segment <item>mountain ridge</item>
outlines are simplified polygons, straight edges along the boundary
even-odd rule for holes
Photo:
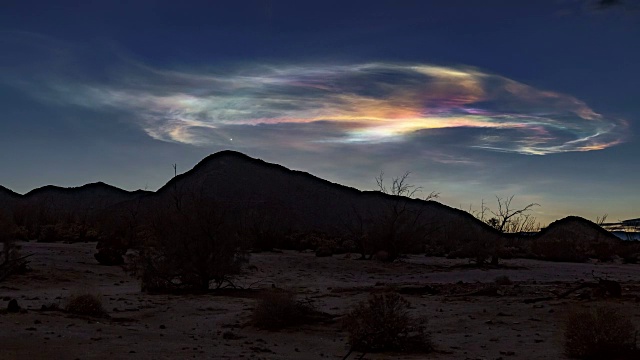
[[[290,169],[282,165],[268,162],[233,150],[225,150],[208,155],[187,171],[176,175],[155,191],[138,190],[128,191],[100,181],[75,187],[65,187],[49,185],[34,189],[22,195],[0,186],[0,202],[12,209],[17,204],[29,204],[38,206],[43,204],[71,212],[94,210],[115,212],[121,211],[133,201],[143,204],[149,211],[160,204],[166,203],[178,189],[184,194],[194,194],[203,195],[212,201],[221,201],[236,207],[235,211],[243,211],[247,208],[256,208],[266,212],[277,212],[281,214],[281,219],[308,229],[319,229],[323,231],[339,231],[340,224],[346,219],[361,216],[376,217],[399,200],[438,223],[439,230],[446,237],[449,232],[465,237],[464,233],[478,231],[497,234],[496,230],[467,212],[432,200],[412,199],[386,194],[379,191],[362,190],[332,182],[303,171]],[[608,232],[585,219],[570,215],[551,224],[536,236],[544,236],[553,230],[568,224],[578,222],[602,235]]]

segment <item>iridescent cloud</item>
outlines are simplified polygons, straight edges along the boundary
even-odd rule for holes
[[[232,141],[243,142],[241,129],[260,125],[260,129],[281,125],[296,124],[298,129],[321,123],[323,131],[308,130],[303,139],[288,139],[293,144],[310,147],[328,143],[367,144],[427,139],[416,135],[436,129],[473,129],[474,136],[466,141],[465,146],[496,151],[543,155],[562,152],[599,150],[621,143],[627,126],[623,120],[606,117],[594,111],[583,102],[571,96],[537,89],[504,77],[469,67],[449,67],[420,64],[367,63],[348,65],[261,66],[254,65],[226,72],[194,73],[156,70],[139,65],[109,83],[71,84],[67,82],[53,82],[50,88],[61,100],[88,107],[108,107],[132,112],[146,133],[156,139],[191,144],[218,144]]]

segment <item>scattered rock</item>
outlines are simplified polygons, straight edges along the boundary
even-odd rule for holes
[[[385,262],[389,261],[390,256],[388,252],[386,251],[380,250],[382,251],[379,251],[375,254],[373,255],[373,259],[383,262]]]
[[[259,347],[255,346],[257,347],[250,347],[249,349],[255,352],[264,353],[269,353],[274,354],[276,353],[267,348],[263,348]]]
[[[116,265],[120,265],[124,264],[123,252],[121,250],[105,247],[100,249],[99,249],[98,253],[94,254],[95,258],[100,264],[110,266]]]
[[[7,307],[7,312],[12,313],[16,313],[20,312],[21,308],[18,303],[16,299],[11,299],[8,304]]]
[[[435,295],[439,293],[439,291],[438,290],[429,285],[426,285],[421,287],[411,286],[407,286],[401,287],[397,289],[397,292],[401,294],[412,295],[424,295],[422,294]]]
[[[315,253],[316,257],[329,257],[333,255],[333,253],[331,249],[327,247],[318,247],[318,248]]]
[[[245,338],[230,331],[227,331],[223,333],[222,337],[226,340],[237,340]]]
[[[49,304],[51,305],[47,305],[43,304],[40,309],[42,311],[54,311],[59,309],[59,308],[58,304],[54,303]]]

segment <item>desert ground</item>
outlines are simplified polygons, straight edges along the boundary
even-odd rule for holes
[[[96,243],[73,244],[20,242],[22,254],[32,253],[29,273],[11,276],[0,284],[0,308],[6,308],[9,300],[15,298],[25,312],[0,314],[0,359],[175,359],[180,358],[221,359],[342,359],[348,351],[347,335],[341,328],[341,317],[353,306],[373,293],[430,286],[437,294],[403,294],[412,306],[411,315],[427,319],[436,351],[429,354],[402,354],[388,353],[366,354],[363,359],[562,359],[562,319],[568,309],[603,303],[621,307],[640,326],[640,265],[594,263],[560,263],[529,260],[504,260],[505,268],[484,270],[467,267],[468,261],[412,255],[390,264],[360,260],[344,255],[317,257],[311,252],[282,251],[252,254],[246,270],[235,280],[236,286],[255,290],[216,291],[194,295],[152,295],[141,292],[138,281],[119,267],[99,265],[94,258]],[[260,330],[250,325],[252,311],[261,292],[268,291],[273,287],[288,289],[313,302],[319,310],[336,316],[332,321],[277,331]],[[41,311],[43,305],[59,304],[62,308],[69,296],[86,291],[100,295],[110,318],[81,317],[60,311]],[[593,281],[594,275],[621,282],[622,298],[589,298],[583,289],[561,299],[525,303],[525,300],[559,294],[584,281]],[[472,293],[494,284],[496,277],[505,275],[512,281],[490,296]],[[350,358],[358,358],[361,354],[353,353]]]

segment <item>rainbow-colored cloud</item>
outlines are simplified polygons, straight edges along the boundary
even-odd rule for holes
[[[450,67],[419,64],[366,63],[349,65],[261,66],[254,65],[224,73],[195,73],[163,71],[137,65],[137,73],[122,76],[110,84],[52,85],[52,89],[73,103],[91,107],[110,107],[133,112],[144,130],[155,139],[196,145],[243,141],[243,129],[260,125],[259,129],[296,124],[298,129],[308,127],[303,140],[289,140],[299,146],[320,146],[327,143],[360,144],[408,141],[435,129],[459,129],[472,130],[473,136],[463,145],[487,150],[542,155],[564,152],[600,150],[621,143],[627,126],[626,121],[606,117],[595,112],[583,102],[571,96],[537,89],[510,79],[469,67]]]

